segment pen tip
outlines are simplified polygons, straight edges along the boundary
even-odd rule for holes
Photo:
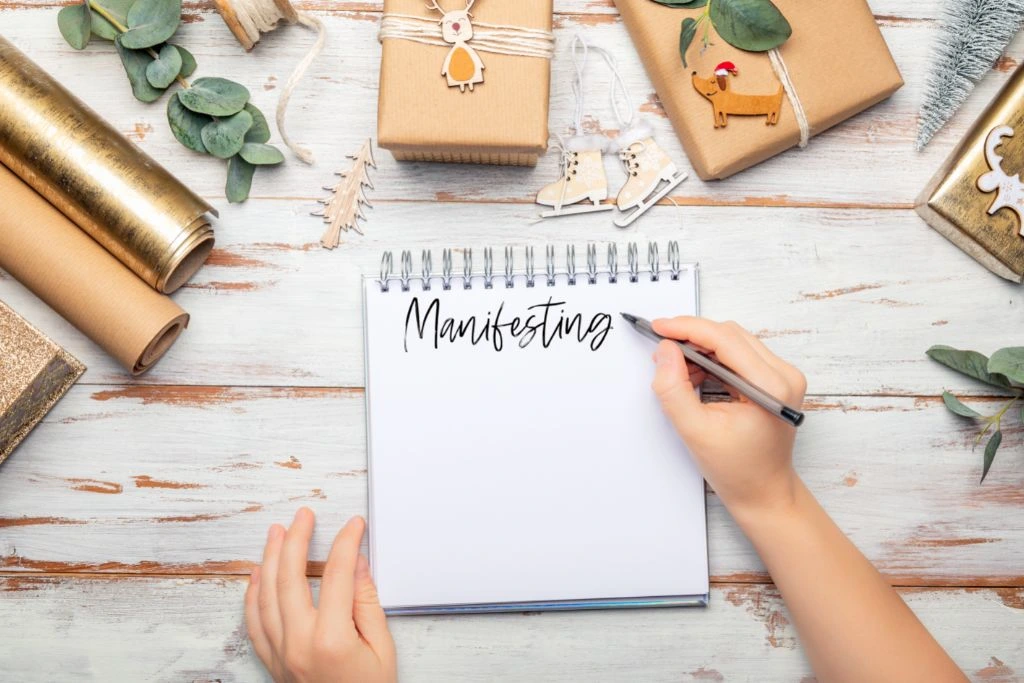
[[[631,324],[635,324],[637,317],[624,312],[620,312],[620,315]]]

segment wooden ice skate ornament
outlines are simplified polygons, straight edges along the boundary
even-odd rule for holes
[[[625,129],[615,141],[619,150],[619,158],[627,175],[627,180],[619,192],[616,203],[620,211],[624,212],[632,209],[631,213],[620,216],[613,222],[617,227],[624,228],[628,227],[660,201],[669,195],[687,176],[686,172],[679,171],[672,160],[653,139],[653,130],[649,123],[642,120]]]
[[[466,8],[459,10],[445,11],[436,0],[431,0],[427,7],[442,13],[440,23],[443,40],[453,46],[445,58],[441,74],[447,78],[448,87],[459,87],[462,93],[468,88],[471,93],[475,85],[484,82],[484,64],[476,51],[469,44],[474,34],[470,11],[476,0],[467,0]]]
[[[584,75],[587,58],[587,45],[580,35],[576,33],[570,47],[570,53],[575,73],[571,86],[575,101],[572,135],[567,141],[556,135],[556,144],[561,154],[560,165],[560,178],[541,189],[537,194],[536,203],[553,208],[540,214],[540,219],[614,210],[614,205],[600,203],[608,197],[608,185],[603,163],[603,156],[609,146],[609,141],[604,135],[585,135],[582,121],[584,108]]]
[[[977,181],[978,189],[986,193],[997,192],[988,210],[988,215],[993,215],[1003,208],[1008,208],[1016,213],[1020,227],[1020,235],[1024,238],[1024,183],[1019,175],[1011,176],[1002,169],[1003,157],[995,152],[1002,143],[1002,138],[1014,136],[1014,129],[1009,126],[1001,125],[993,128],[988,134],[985,144],[985,155],[990,171],[980,176]]]
[[[691,74],[694,89],[713,105],[714,128],[727,127],[728,115],[753,116],[766,116],[766,125],[775,125],[778,121],[784,91],[783,84],[779,84],[777,92],[769,95],[754,95],[738,93],[732,90],[729,77],[739,75],[736,66],[730,62],[723,62],[717,66],[713,75],[708,78],[700,78],[695,70]]]
[[[327,249],[334,249],[339,245],[341,232],[352,230],[359,234],[363,234],[358,220],[366,220],[361,207],[372,207],[365,194],[365,188],[373,189],[373,184],[369,177],[368,168],[377,168],[372,153],[371,141],[367,139],[363,144],[358,153],[347,157],[354,160],[352,167],[347,171],[337,172],[341,179],[335,186],[323,188],[333,193],[329,199],[319,200],[324,205],[323,209],[310,215],[322,217],[324,222],[328,224],[327,230],[321,239],[321,246]]]

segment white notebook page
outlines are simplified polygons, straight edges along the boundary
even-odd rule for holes
[[[373,279],[366,282],[366,302],[371,562],[384,608],[693,595],[708,593],[704,481],[651,393],[653,343],[634,332],[618,314],[621,310],[650,318],[697,313],[697,267],[689,265],[674,282],[665,271],[655,283],[644,273],[635,284],[622,275],[612,284],[603,274],[595,285],[580,274],[572,287],[563,274],[551,288],[540,275],[531,289],[519,275],[510,289],[496,276],[491,290],[477,277],[467,291],[458,277],[445,292],[438,277],[429,292],[415,279],[404,293],[396,279],[385,293]],[[487,339],[444,336],[445,331],[475,316],[478,337],[500,309],[500,344],[490,326]],[[533,313],[532,328],[547,311],[548,320],[530,336],[525,320]],[[565,335],[565,321],[578,315],[580,323]]]

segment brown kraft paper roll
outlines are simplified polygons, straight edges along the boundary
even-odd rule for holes
[[[145,372],[162,357],[188,324],[189,316],[168,297],[154,291],[7,168],[0,164],[0,266],[112,356],[134,376]]]
[[[171,293],[187,281],[198,269],[212,250],[214,238],[206,214],[217,212],[41,69],[7,40],[0,36],[0,162],[9,168],[142,279],[160,292]]]

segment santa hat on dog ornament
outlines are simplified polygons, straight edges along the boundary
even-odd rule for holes
[[[717,65],[714,72],[717,78],[720,90],[725,90],[727,87],[727,77],[730,75],[738,75],[738,70],[734,63],[730,61],[726,61]]]

